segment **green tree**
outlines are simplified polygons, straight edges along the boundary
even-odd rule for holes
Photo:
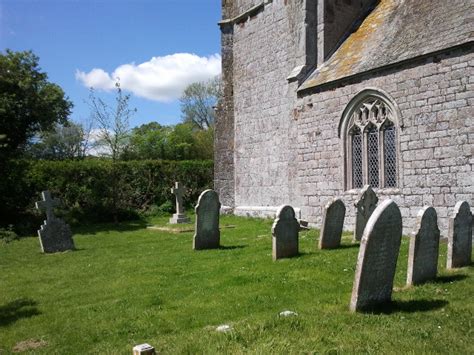
[[[119,220],[119,211],[125,204],[126,197],[121,185],[125,183],[121,178],[119,171],[118,161],[126,150],[129,142],[130,134],[129,120],[137,110],[129,108],[130,95],[124,95],[118,81],[116,82],[116,90],[115,105],[111,106],[102,99],[95,95],[93,88],[90,91],[89,104],[91,112],[91,117],[96,124],[99,132],[96,143],[99,147],[103,147],[108,155],[112,158],[112,166],[110,178],[109,193],[111,200],[111,212],[117,224]]]
[[[36,134],[40,130],[46,131],[52,129],[56,123],[65,123],[71,111],[73,105],[65,96],[64,92],[59,86],[48,81],[47,73],[42,72],[39,66],[39,58],[30,51],[15,52],[7,49],[4,53],[0,53],[0,134],[3,138],[0,147],[0,158],[9,156]]]
[[[83,158],[85,156],[87,147],[87,135],[82,125],[73,122],[69,122],[66,124],[56,124],[53,130],[40,133],[37,142],[31,143],[27,149],[29,155],[34,158],[40,159],[59,160],[79,158]]]
[[[214,125],[215,117],[215,112],[214,107],[216,106],[220,91],[220,77],[216,75],[216,77],[206,82],[196,82],[191,84],[186,87],[183,94],[180,99],[181,110],[183,122],[188,123],[192,123],[200,129],[207,129]]]
[[[118,81],[115,86],[117,90],[114,107],[111,106],[102,99],[96,96],[92,87],[90,91],[89,102],[92,120],[96,123],[98,130],[97,144],[103,147],[105,151],[109,154],[114,162],[118,160],[128,145],[130,134],[130,130],[129,123],[130,119],[137,110],[129,108],[130,95],[124,95]]]
[[[127,160],[138,159],[154,159],[177,160],[199,160],[212,159],[213,155],[213,128],[202,130],[198,129],[191,123],[183,123],[172,126],[162,126],[156,122],[152,122],[133,129],[128,146],[122,157]]]
[[[156,122],[151,122],[132,129],[132,130],[128,146],[123,155],[124,159],[130,160],[134,159],[138,160],[145,159],[168,159],[169,153],[171,148],[169,144],[169,138],[170,132],[174,129],[170,126],[163,126]]]

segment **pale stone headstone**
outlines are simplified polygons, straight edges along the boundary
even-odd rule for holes
[[[171,193],[175,195],[176,197],[176,213],[170,218],[169,222],[170,224],[174,224],[189,223],[190,219],[185,215],[183,201],[183,197],[185,190],[181,185],[179,182],[175,182],[175,186],[171,189]]]
[[[154,347],[149,344],[145,343],[143,344],[137,345],[133,347],[133,355],[152,355],[156,354]]]
[[[220,208],[219,195],[213,190],[204,190],[199,197],[198,202],[195,208],[196,213],[195,232],[193,240],[193,249],[197,250],[219,248],[220,244],[219,215]]]
[[[354,241],[360,241],[366,225],[371,215],[375,209],[378,202],[378,198],[373,190],[370,185],[365,185],[360,194],[359,199],[355,204],[356,210],[356,223],[354,231]]]
[[[323,249],[336,248],[340,245],[342,234],[346,209],[344,204],[341,199],[335,199],[327,204],[324,211],[323,218],[322,226],[320,234],[319,245],[319,249]]]
[[[47,253],[62,252],[60,251],[72,250],[75,248],[70,227],[61,219],[54,216],[54,208],[60,204],[60,199],[52,199],[49,191],[42,191],[42,201],[36,202],[36,208],[40,210],[45,210],[47,218],[41,226],[38,232],[42,252]]]
[[[350,307],[351,311],[363,310],[390,301],[392,292],[397,260],[401,243],[402,227],[402,220],[399,208],[393,200],[385,200],[377,207],[369,219],[363,234],[359,251],[351,300]]]
[[[407,285],[419,284],[436,278],[437,272],[439,249],[440,233],[437,222],[437,213],[433,207],[424,207],[418,214],[416,227],[410,239],[407,274]]]
[[[466,201],[460,201],[456,203],[453,215],[449,220],[448,242],[447,269],[456,268],[470,265],[472,254],[472,221],[473,217],[469,205]]]
[[[295,256],[299,254],[298,243],[298,235],[300,226],[296,218],[294,209],[288,205],[283,205],[278,209],[276,217],[272,227],[272,254],[273,260]]]

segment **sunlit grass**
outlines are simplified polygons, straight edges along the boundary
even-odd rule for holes
[[[22,341],[42,340],[41,346],[31,351],[35,353],[81,354],[85,353],[130,354],[133,346],[145,342],[152,344],[160,353],[299,353],[303,352],[446,353],[474,353],[473,339],[474,287],[472,266],[452,272],[445,271],[446,245],[440,247],[440,278],[435,282],[412,288],[405,288],[408,241],[404,237],[398,263],[393,304],[378,314],[351,314],[348,309],[358,250],[347,234],[341,249],[321,251],[316,248],[317,230],[300,232],[300,257],[273,262],[271,256],[271,221],[223,216],[221,235],[222,249],[196,252],[192,250],[192,232],[176,233],[146,229],[146,224],[141,222],[116,225],[104,225],[76,228],[74,238],[77,251],[48,255],[41,254],[37,238],[28,238],[0,246],[0,353],[9,353]],[[225,334],[215,332],[215,327],[228,323],[234,330]],[[297,311],[298,317],[280,318],[278,313],[285,310]],[[150,224],[166,225],[168,218],[153,219]]]

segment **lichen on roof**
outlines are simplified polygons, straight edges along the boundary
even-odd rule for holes
[[[351,76],[368,71],[465,43],[474,41],[474,0],[381,0],[375,9],[369,14],[358,28],[352,33],[326,62],[315,70],[301,86],[299,91],[316,87]]]

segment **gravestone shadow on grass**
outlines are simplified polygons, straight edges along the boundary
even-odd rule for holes
[[[426,312],[442,308],[448,305],[449,301],[437,299],[439,300],[410,300],[406,301],[402,300],[391,301],[384,303],[371,306],[364,307],[359,310],[364,313],[382,314],[405,313]]]
[[[99,233],[108,231],[113,232],[129,232],[144,229],[147,227],[147,222],[140,220],[134,220],[136,221],[122,222],[118,223],[120,224],[110,223],[102,223],[98,224],[84,225],[73,227],[74,233],[94,235]]]
[[[21,319],[25,318],[29,318],[41,314],[37,308],[37,302],[33,300],[25,298],[22,298],[8,303],[4,305],[0,306],[0,327],[4,327],[9,325]]]
[[[453,275],[439,276],[436,278],[430,281],[430,283],[437,283],[441,284],[454,282],[459,281],[461,281],[467,278],[468,278],[468,276],[463,274],[459,274],[457,275]]]
[[[225,246],[221,245],[216,249],[223,250],[229,250],[242,249],[248,247],[248,245],[239,245]]]

